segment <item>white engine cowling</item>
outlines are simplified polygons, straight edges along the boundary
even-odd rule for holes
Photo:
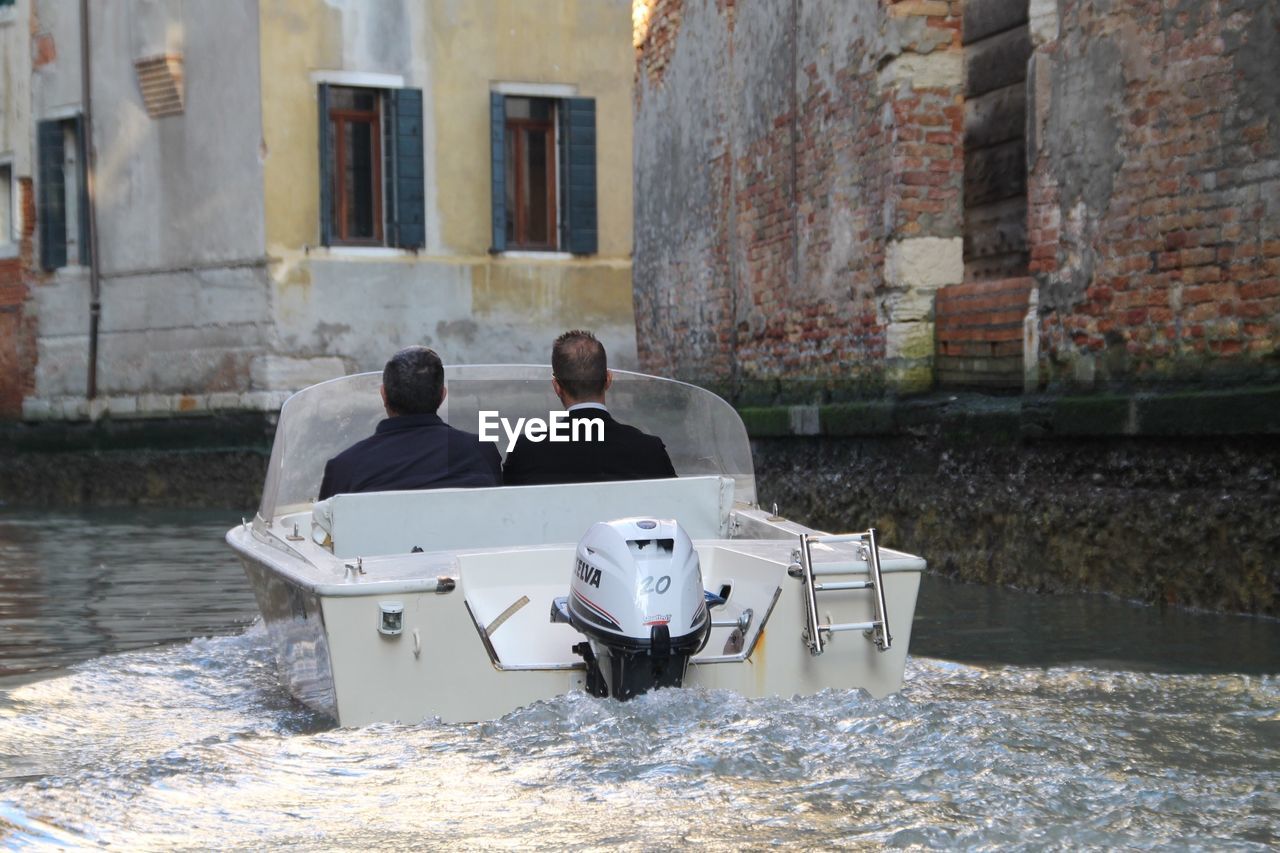
[[[589,688],[595,694],[626,698],[658,686],[681,686],[688,658],[705,644],[710,624],[698,557],[686,532],[672,519],[629,518],[594,524],[578,544],[568,606],[569,621],[590,640],[590,649],[582,649],[589,671]]]

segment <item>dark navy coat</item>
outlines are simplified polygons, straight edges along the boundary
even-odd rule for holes
[[[451,427],[435,414],[391,416],[379,422],[373,435],[353,445],[327,462],[319,494],[320,501],[336,494],[374,491],[496,486],[502,485],[500,456],[495,443],[481,442],[476,435]]]
[[[677,476],[661,438],[647,434],[636,428],[616,421],[603,409],[585,408],[569,412],[570,420],[598,417],[604,421],[603,441],[555,442],[530,442],[522,434],[508,455],[503,469],[504,483],[508,485],[544,484],[667,478]]]

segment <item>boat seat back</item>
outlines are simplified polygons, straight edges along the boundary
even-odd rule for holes
[[[637,516],[676,519],[692,538],[727,538],[734,486],[733,478],[710,476],[652,480],[483,488],[375,492],[339,495],[314,504],[313,519],[317,542],[325,532],[335,555],[342,558],[411,552],[415,547],[427,551],[475,549],[529,545],[576,543],[594,522]]]

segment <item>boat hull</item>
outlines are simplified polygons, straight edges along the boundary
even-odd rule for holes
[[[529,703],[585,688],[586,671],[571,647],[584,638],[568,624],[553,623],[549,615],[554,598],[567,594],[573,558],[573,545],[466,552],[442,557],[443,585],[430,576],[417,585],[381,583],[355,570],[342,584],[317,584],[309,579],[300,557],[246,525],[228,534],[228,542],[239,552],[259,603],[275,653],[282,683],[303,703],[345,725],[430,719],[453,722],[493,719]],[[717,623],[705,648],[690,660],[685,685],[733,690],[749,697],[809,694],[825,689],[863,688],[876,697],[900,690],[923,560],[905,555],[885,559],[884,583],[894,643],[883,652],[858,632],[829,636],[821,655],[812,655],[803,635],[806,616],[802,582],[787,572],[790,542],[696,541],[708,590],[729,590],[727,605],[712,612]],[[833,594],[821,603],[835,623],[866,618],[873,607],[869,590]],[[400,633],[389,636],[378,630],[383,605],[395,605],[403,615]],[[827,573],[824,582],[867,577],[855,568],[846,575]],[[743,612],[751,612],[743,632]]]
[[[241,561],[253,590],[273,649],[280,678],[291,694],[309,707],[335,719],[340,719],[329,649],[329,634],[326,630],[321,601],[318,596],[262,562],[241,552]]]

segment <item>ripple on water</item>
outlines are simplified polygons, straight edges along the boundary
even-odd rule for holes
[[[1275,676],[1184,675],[1013,667],[980,668],[913,657],[902,693],[879,701],[859,691],[828,691],[806,698],[749,700],[724,690],[661,691],[622,704],[576,694],[524,707],[497,721],[470,725],[418,724],[335,729],[293,703],[277,685],[263,630],[257,625],[243,634],[100,658],[46,680],[0,687],[0,829],[7,844],[45,847],[104,844],[131,849],[291,846],[320,849],[394,846],[661,847],[690,844],[721,847],[892,845],[925,847],[1172,846],[1261,849],[1280,843],[1280,683]]]

